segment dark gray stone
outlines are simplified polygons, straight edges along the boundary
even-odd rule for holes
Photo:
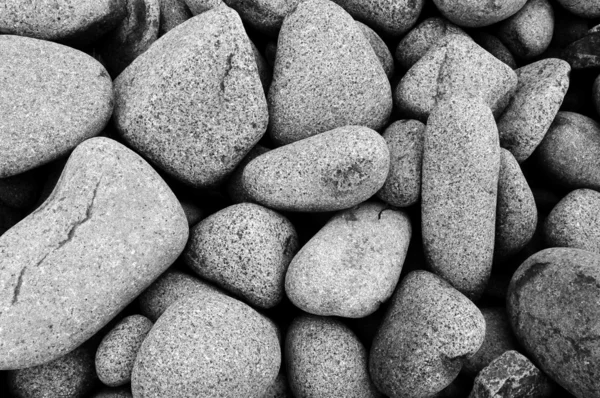
[[[198,223],[204,216],[204,211],[199,207],[194,204],[187,201],[180,201],[181,205],[186,217],[189,226],[191,227]]]
[[[600,17],[600,3],[597,2],[597,0],[558,0],[558,4],[559,3],[566,9],[576,15],[589,19],[596,18]]]
[[[268,64],[266,60],[260,52],[254,43],[251,40],[251,44],[260,79],[262,84],[265,95],[267,95],[272,81],[272,68]]]
[[[95,394],[89,398],[133,398],[130,388],[128,387],[110,388],[105,388],[99,391]]]
[[[506,0],[500,1],[478,0],[432,0],[444,16],[457,25],[471,28],[478,27],[488,26],[505,19],[517,13],[525,4],[528,0]]]
[[[192,15],[184,0],[159,0],[160,4],[160,28],[159,33],[161,36],[192,17]]]
[[[477,44],[479,45],[498,59],[506,64],[513,69],[517,69],[517,65],[513,55],[507,47],[495,36],[491,34],[487,33],[483,31],[472,32],[472,37]]]
[[[284,374],[280,373],[271,385],[267,389],[267,391],[260,398],[294,398],[290,390],[287,378]]]
[[[222,0],[183,0],[192,14],[193,15],[197,15],[210,10],[216,7],[220,6],[224,4]]]
[[[600,31],[590,32],[590,33],[566,47],[562,54],[561,58],[565,59],[571,66],[575,70],[584,70],[588,69],[595,70],[600,70]]]
[[[246,202],[252,202],[252,200],[244,188],[243,183],[243,173],[246,166],[253,160],[259,156],[269,151],[270,149],[257,144],[238,165],[235,171],[231,175],[226,184],[226,190],[231,200],[234,204]]]
[[[298,5],[307,0],[222,0],[229,6],[236,10],[242,18],[259,31],[271,36],[277,36],[285,17],[292,13]]]

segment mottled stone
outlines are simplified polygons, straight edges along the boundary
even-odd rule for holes
[[[193,15],[197,15],[210,10],[216,7],[223,5],[223,0],[184,0],[185,3],[190,11]]]
[[[432,0],[444,16],[457,25],[467,27],[479,27],[488,26],[500,21],[504,20],[518,12],[525,4],[528,0],[504,0],[500,1],[478,0]]]
[[[41,186],[35,174],[31,172],[27,172],[10,177],[0,179],[0,204],[20,209],[27,209],[32,207],[36,202],[40,196]]]
[[[192,17],[192,15],[185,2],[185,0],[159,0],[160,6],[160,28],[159,33],[161,36]]]
[[[425,2],[424,0],[331,0],[341,6],[355,18],[366,23],[387,36],[400,36],[414,26],[420,14]]]
[[[438,102],[458,95],[471,98],[479,98],[492,109],[494,115],[498,116],[507,105],[517,85],[517,77],[514,71],[507,65],[490,54],[466,36],[462,35],[450,34],[438,40],[437,44],[426,53],[406,74],[401,80],[394,93],[395,101],[399,108],[406,116],[425,121]]]
[[[597,304],[600,299],[600,255],[578,249],[552,248],[538,252],[525,261],[512,277],[507,302],[507,308],[513,331],[521,344],[534,362],[549,376],[572,394],[579,398],[600,396],[600,348],[598,344],[600,337],[598,325],[600,317],[600,308]]]
[[[596,18],[600,17],[600,3],[596,0],[558,0],[558,3],[573,14],[580,16],[584,18]]]
[[[227,7],[219,7],[190,19],[159,40],[133,62],[115,81],[116,102],[114,120],[119,131],[128,144],[166,172],[185,183],[198,187],[211,185],[222,180],[258,141],[266,130],[268,118],[266,102],[249,39],[236,12]]]
[[[389,151],[384,139],[377,133],[369,128],[356,126],[345,126],[270,151],[254,159],[244,168],[242,180],[245,192],[255,201],[273,209],[292,211],[334,211],[352,207],[370,198],[383,186],[389,171]]]
[[[513,55],[510,51],[502,42],[498,37],[483,31],[472,32],[472,37],[476,43],[490,53],[495,57],[506,64],[513,69],[517,69],[517,65]]]
[[[132,389],[134,397],[156,398],[168,396],[181,398],[212,397],[234,398],[261,396],[277,376],[281,361],[280,346],[275,326],[266,318],[244,303],[221,294],[212,293],[188,296],[178,301],[166,310],[145,339],[136,359],[132,376]]]
[[[0,178],[16,175],[44,164],[67,154],[81,142],[100,133],[110,118],[113,107],[112,82],[104,67],[93,58],[75,49],[51,42],[17,36],[5,35],[0,37],[0,50],[3,60],[0,64],[0,165]]]
[[[99,378],[105,385],[113,387],[121,386],[130,382],[131,378],[131,374],[136,356],[143,341],[153,325],[149,319],[141,315],[132,315],[125,318],[121,321],[110,331],[105,335],[97,349],[95,359],[95,366],[96,372]]]
[[[247,165],[253,160],[259,156],[269,151],[270,149],[257,144],[238,165],[235,171],[231,175],[226,184],[226,190],[229,197],[234,204],[246,202],[251,202],[252,200],[244,188],[243,181],[243,173]]]
[[[165,270],[182,252],[188,237],[187,221],[177,199],[163,180],[141,157],[117,142],[104,138],[93,138],[82,143],[73,151],[51,196],[36,210],[25,219],[0,237],[0,356],[0,369],[13,369],[38,365],[55,359],[79,346],[103,327]]]
[[[130,388],[128,387],[110,388],[105,388],[99,391],[95,394],[89,398],[133,398]]]
[[[281,145],[296,141],[346,125],[359,125],[377,130],[383,127],[391,114],[392,100],[390,84],[380,62],[367,39],[352,17],[339,6],[328,0],[307,0],[300,4],[292,14],[285,19],[279,35],[273,81],[269,93],[270,134],[274,141]]]
[[[294,398],[290,390],[287,378],[284,374],[280,373],[270,386],[269,386],[264,394],[259,398]]]
[[[422,174],[422,237],[426,259],[432,270],[447,280],[460,291],[473,299],[479,297],[483,291],[490,275],[493,257],[498,181],[500,162],[500,150],[496,125],[490,109],[479,101],[456,97],[440,104],[429,117],[425,135]]]
[[[478,351],[484,340],[485,322],[481,313],[472,302],[446,282],[435,275],[425,271],[413,271],[404,278],[390,302],[390,306],[375,338],[370,354],[369,368],[372,379],[380,391],[393,398],[427,397],[439,392],[449,385],[459,374],[465,357]]]
[[[570,64],[573,69],[591,69],[596,70],[600,69],[600,31],[590,33],[566,47],[562,54],[562,58],[566,60]]]
[[[387,45],[377,33],[372,29],[368,26],[362,23],[357,21],[357,24],[369,42],[374,51],[378,58],[389,80],[393,77],[394,73],[394,61],[391,53]]]
[[[336,319],[304,315],[295,319],[290,326],[285,341],[285,354],[287,371],[291,389],[295,397],[336,397],[359,398],[375,398],[381,396],[370,380],[367,365],[367,351],[349,328]]]

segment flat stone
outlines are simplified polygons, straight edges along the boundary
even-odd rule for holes
[[[595,0],[558,0],[558,3],[570,12],[581,17],[589,19],[596,18],[600,17],[600,4]]]
[[[187,184],[197,187],[207,186],[218,182],[230,173],[266,131],[268,117],[266,101],[250,43],[238,14],[228,7],[219,7],[192,18],[159,40],[133,62],[115,81],[116,102],[114,120],[119,131],[127,143],[164,171]]]
[[[82,143],[73,151],[57,185],[49,198],[34,212],[0,237],[0,342],[0,369],[13,369],[34,366],[53,360],[73,350],[101,329],[175,261],[184,248],[188,235],[187,221],[177,199],[163,180],[141,157],[117,142],[106,138],[93,138]]]
[[[521,345],[536,364],[551,378],[572,394],[579,398],[600,396],[600,360],[598,320],[600,316],[600,309],[597,304],[600,299],[600,255],[578,249],[564,248],[552,248],[538,252],[525,261],[513,275],[509,288],[507,308],[513,330]]]
[[[484,290],[491,271],[494,247],[498,181],[500,162],[500,149],[495,121],[489,108],[477,100],[454,98],[440,103],[429,118],[425,134],[422,174],[422,199],[421,204],[423,245],[426,259],[432,270],[448,281],[457,289],[472,299],[478,298]]]
[[[284,145],[340,127],[350,125],[359,125],[377,130],[385,126],[392,109],[392,98],[390,84],[380,62],[367,39],[352,17],[339,6],[328,0],[308,0],[301,3],[285,20],[279,34],[273,80],[269,94],[270,135],[277,144]]]
[[[373,398],[382,396],[376,389],[370,379],[367,367],[367,351],[352,331],[337,319],[304,315],[295,319],[290,326],[285,339],[285,352],[286,364],[290,386],[295,397],[328,397]]]
[[[375,52],[388,78],[391,79],[394,75],[394,61],[391,53],[387,45],[379,35],[372,29],[368,26],[362,23],[357,21],[357,24],[369,42],[369,43]]]
[[[462,35],[451,34],[443,37],[404,75],[394,93],[394,97],[400,111],[408,117],[425,121],[438,102],[457,96],[461,96],[469,98],[479,98],[492,109],[495,116],[499,116],[508,103],[517,85],[517,77],[514,71],[507,65],[490,54],[466,36]]]
[[[506,64],[512,69],[516,69],[517,65],[513,55],[509,49],[505,46],[499,38],[491,34],[481,31],[472,33],[472,37],[475,42],[495,57]]]
[[[216,396],[226,398],[250,397],[259,396],[266,391],[278,374],[281,361],[280,344],[275,326],[266,318],[244,303],[221,294],[209,293],[185,297],[168,308],[154,326],[143,343],[136,359],[132,376],[132,392],[135,397],[155,398],[169,396],[185,398]]]
[[[383,186],[389,171],[389,151],[384,139],[377,133],[369,128],[356,126],[345,126],[270,151],[254,159],[245,167],[242,178],[245,191],[256,202],[277,210],[314,212],[321,211],[334,211],[352,207],[370,198]]]
[[[391,300],[389,308],[373,342],[371,350],[369,367],[372,380],[380,391],[391,397],[423,397],[432,396],[447,387],[459,374],[465,357],[476,353],[484,341],[485,329],[485,322],[481,313],[472,302],[449,284],[437,276],[426,271],[413,271],[403,279]]]
[[[557,114],[569,87],[571,67],[565,61],[550,58],[533,63],[516,70],[518,81],[516,92],[504,113],[498,121],[498,129],[500,136],[500,142],[503,147],[509,150],[520,163],[526,160],[534,151],[541,142]]]
[[[159,33],[161,36],[178,26],[192,17],[192,15],[184,0],[159,0],[160,10],[160,22]]]
[[[356,207],[338,213],[315,235],[305,244],[292,261],[286,274],[285,285],[286,294],[294,305],[306,312],[317,315],[362,318],[376,311],[380,305],[391,297],[398,282],[411,237],[411,226],[409,218],[404,212],[391,209],[381,203],[364,203]]]
[[[590,33],[566,47],[561,57],[569,63],[573,69],[577,70],[582,69],[587,69],[600,70],[600,31]]]
[[[527,0],[508,0],[500,1],[478,0],[433,0],[436,6],[445,17],[457,25],[470,28],[488,26],[505,19],[515,14],[526,4]]]
[[[234,9],[239,13],[243,20],[247,21],[251,26],[264,33],[271,36],[277,36],[285,17],[292,13],[298,5],[307,0],[223,0],[228,6]]]
[[[46,41],[4,34],[0,39],[0,52],[3,56],[3,61],[0,65],[0,138],[0,178],[13,176],[47,163],[67,154],[81,142],[100,133],[110,119],[113,107],[113,95],[111,79],[102,65],[90,56],[72,48]]]

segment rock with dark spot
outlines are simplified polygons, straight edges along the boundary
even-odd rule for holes
[[[438,102],[457,96],[473,98],[478,98],[490,107],[496,116],[502,112],[508,103],[517,85],[517,77],[514,71],[507,65],[490,54],[466,36],[462,35],[450,34],[440,39],[407,73],[401,80],[394,93],[396,103],[403,114],[410,117],[425,121]]]
[[[20,209],[30,209],[36,202],[40,195],[41,189],[41,185],[33,172],[28,172],[9,177],[0,179],[0,204]]]
[[[426,259],[432,270],[448,281],[461,292],[473,299],[478,298],[484,290],[491,271],[494,245],[498,181],[500,162],[500,149],[495,121],[489,108],[477,100],[456,97],[440,103],[429,118],[425,133],[422,175],[422,237]]]
[[[235,171],[231,175],[226,184],[226,190],[229,197],[234,204],[246,202],[251,202],[252,200],[244,188],[242,180],[244,170],[247,164],[257,157],[269,151],[270,149],[257,144],[238,165]]]
[[[264,33],[270,36],[277,36],[285,17],[292,13],[298,5],[307,0],[223,0],[226,4],[234,9],[239,13],[243,20],[248,22],[251,26]]]
[[[117,127],[127,143],[164,171],[189,185],[200,187],[217,183],[230,173],[266,131],[268,116],[266,101],[250,43],[238,14],[228,7],[218,7],[194,17],[159,40],[133,62],[115,81],[116,108],[114,118]]]
[[[350,329],[339,321],[332,318],[328,318],[304,315],[295,319],[290,326],[285,341],[285,354],[287,371],[291,389],[295,397],[336,397],[359,398],[377,398],[382,396],[374,386],[369,377],[367,366],[367,351]]]
[[[598,326],[600,315],[600,308],[597,304],[600,300],[600,255],[578,249],[562,248],[552,248],[538,252],[525,261],[513,275],[509,288],[507,308],[512,327],[519,341],[531,358],[546,374],[576,397],[581,398],[600,396],[600,332]]]
[[[284,145],[340,127],[350,125],[359,125],[378,130],[386,124],[392,109],[391,87],[384,70],[367,39],[352,17],[339,6],[328,0],[307,0],[302,3],[285,19],[279,35],[273,81],[269,93],[270,135],[277,144]]]
[[[222,0],[183,0],[192,14],[193,15],[197,15],[210,10],[216,7],[220,6],[224,4]]]
[[[558,0],[559,4],[572,13],[581,17],[591,19],[600,17],[600,3],[596,0]]]
[[[485,322],[481,313],[471,301],[438,276],[425,271],[413,271],[402,280],[392,299],[387,313],[371,347],[369,368],[372,379],[380,391],[391,397],[423,397],[432,396],[445,388],[458,376],[466,356],[474,354],[484,342]]]
[[[493,55],[498,59],[506,64],[513,69],[517,69],[517,65],[512,53],[502,42],[502,41],[495,36],[491,34],[481,31],[477,31],[472,34],[472,37],[477,44]]]
[[[394,61],[391,53],[387,45],[375,31],[368,26],[362,23],[357,21],[357,24],[369,42],[375,53],[379,59],[382,66],[389,80],[393,77],[394,73]]]
[[[252,200],[271,208],[289,211],[334,211],[352,207],[370,198],[382,187],[388,174],[390,158],[386,142],[379,134],[369,128],[356,126],[345,126],[276,149],[263,154],[253,160],[243,169],[243,188]]]
[[[160,28],[159,33],[161,36],[191,18],[192,15],[184,0],[159,0],[160,4]]]
[[[104,67],[93,58],[75,49],[51,42],[17,36],[3,35],[0,39],[0,50],[3,60],[0,64],[0,115],[0,178],[13,176],[47,163],[67,154],[81,142],[100,133],[110,119],[113,107],[112,82]]]
[[[587,69],[600,70],[600,31],[591,32],[591,33],[567,46],[562,55],[562,58],[566,60],[574,70]]]
[[[184,248],[188,235],[187,221],[177,199],[163,180],[141,157],[117,142],[106,138],[93,138],[82,143],[73,151],[51,196],[34,212],[0,237],[0,325],[0,369],[11,369],[38,365],[55,359],[79,346],[103,327],[175,261]]]
[[[525,4],[527,0],[496,0],[492,1],[488,0],[432,0],[444,16],[457,25],[470,28],[488,26],[500,21],[504,20],[518,12]]]
[[[132,398],[131,389],[127,386],[126,387],[112,388],[105,388],[99,391],[95,394],[89,398]]]
[[[264,394],[259,398],[294,398],[290,390],[287,378],[284,374],[280,373],[270,386],[269,386]]]

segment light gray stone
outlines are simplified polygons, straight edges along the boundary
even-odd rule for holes
[[[229,178],[226,184],[226,190],[229,197],[234,204],[246,202],[252,202],[252,200],[244,188],[243,183],[243,173],[246,166],[253,160],[259,156],[271,150],[261,145],[256,145],[238,165],[236,169]]]
[[[504,0],[500,1],[478,0],[432,0],[445,18],[460,26],[473,28],[478,27],[488,26],[505,19],[517,13],[525,4],[528,0]]]
[[[192,14],[193,15],[197,15],[210,10],[216,7],[220,6],[224,4],[222,0],[183,0]]]
[[[357,21],[357,25],[358,25],[369,42],[374,51],[378,58],[388,78],[391,79],[394,75],[395,68],[394,67],[394,61],[391,53],[387,45],[377,33],[372,29],[368,26],[362,23]]]
[[[517,65],[513,55],[507,47],[495,36],[491,34],[482,31],[472,32],[472,37],[476,43],[490,53],[513,69],[517,69]]]

